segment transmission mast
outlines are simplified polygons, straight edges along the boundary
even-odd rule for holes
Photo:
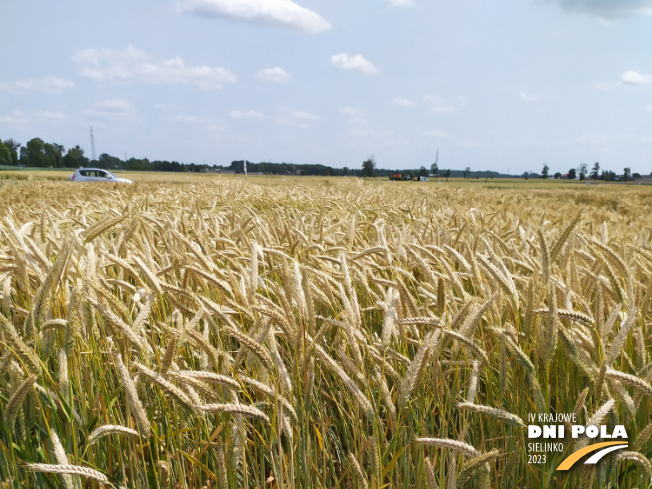
[[[92,160],[96,160],[96,154],[94,138],[93,129],[91,125],[90,127],[90,136],[91,142],[92,156]]]

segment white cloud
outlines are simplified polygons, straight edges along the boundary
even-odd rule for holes
[[[559,5],[564,10],[571,12],[579,12],[598,17],[607,20],[611,20],[627,18],[639,15],[652,16],[652,0],[547,0]]]
[[[220,89],[224,83],[232,83],[236,81],[235,75],[225,68],[202,65],[194,66],[188,65],[179,57],[162,60],[157,60],[146,53],[131,46],[122,50],[104,49],[87,49],[79,51],[73,56],[73,60],[78,64],[81,75],[92,79],[99,83],[134,80],[155,84],[192,85],[202,89]]]
[[[134,107],[130,102],[120,99],[108,99],[96,102],[87,110],[87,114],[98,119],[113,120],[126,118],[132,116],[134,112]]]
[[[356,70],[367,75],[374,75],[379,73],[379,70],[369,61],[359,54],[352,56],[347,53],[342,53],[331,56],[331,64],[338,68],[348,70]]]
[[[265,82],[284,83],[290,80],[291,76],[288,72],[283,69],[279,67],[274,67],[261,70],[256,74],[256,78],[261,81]]]
[[[26,126],[30,124],[30,121],[22,110],[16,109],[9,113],[4,115],[0,116],[0,124],[11,126],[13,127],[18,126]]]
[[[648,74],[643,74],[632,70],[630,70],[623,73],[617,81],[607,82],[602,81],[593,83],[593,87],[598,90],[607,91],[623,87],[636,88],[647,87],[652,86],[652,75]]]
[[[647,86],[652,85],[652,75],[642,74],[638,72],[630,70],[626,72],[621,75],[621,80],[624,84],[628,85],[639,86]]]
[[[229,117],[240,120],[262,120],[267,118],[266,115],[260,112],[251,110],[251,111],[232,110],[229,114]]]
[[[392,101],[393,104],[405,107],[412,107],[416,105],[417,104],[413,101],[407,98],[402,97],[398,97]]]
[[[315,12],[305,8],[289,0],[182,0],[176,4],[179,11],[209,18],[226,18],[232,20],[246,22],[259,25],[268,25],[292,29],[309,33],[317,33],[331,29],[331,24],[325,19]]]
[[[49,76],[42,78],[36,78],[12,81],[10,82],[0,82],[0,91],[5,91],[13,93],[43,92],[50,93],[57,93],[76,87],[73,82],[54,76]]]
[[[400,7],[413,7],[415,4],[414,0],[387,0],[388,2],[391,6]]]
[[[538,98],[534,96],[523,91],[520,91],[519,94],[520,99],[525,102],[538,102],[539,100]]]

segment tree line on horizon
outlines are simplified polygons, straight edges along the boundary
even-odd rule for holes
[[[78,145],[70,148],[66,151],[63,145],[45,142],[40,138],[33,138],[24,145],[11,139],[0,141],[0,166],[10,166],[34,168],[65,168],[74,169],[82,167],[95,167],[110,170],[150,171],[185,172],[198,172],[207,171],[211,166],[204,164],[197,164],[193,163],[187,164],[174,161],[151,161],[146,158],[136,158],[122,159],[105,153],[101,154],[97,160],[92,160],[85,156],[84,150]]]
[[[604,181],[627,181],[641,178],[641,174],[636,172],[632,173],[630,167],[625,167],[622,174],[618,174],[610,170],[601,169],[599,162],[595,162],[590,173],[588,173],[588,164],[582,163],[576,168],[570,168],[566,174],[556,172],[553,176],[554,179],[568,179],[573,180],[577,179],[583,181],[589,178],[595,181],[599,180]],[[523,172],[523,178],[539,178],[546,179],[550,178],[550,168],[545,162],[540,175],[527,172]]]
[[[221,171],[244,174],[244,160],[235,160],[226,166],[155,160],[151,161],[147,158],[135,158],[123,159],[104,153],[95,160],[89,159],[79,144],[66,150],[63,145],[46,142],[40,138],[33,138],[24,145],[12,139],[0,140],[0,167],[53,168],[66,168],[95,167],[110,170],[181,172],[198,172]],[[419,169],[395,170],[378,168],[374,159],[372,155],[358,168],[336,168],[321,164],[307,164],[260,162],[247,161],[247,169],[249,173],[258,173],[270,175],[282,175],[384,177],[400,174],[407,179],[417,176],[429,175],[426,167],[422,165]],[[483,178],[506,177],[498,172],[472,172],[467,166],[467,170],[443,170],[439,176],[436,171],[434,176],[449,177],[466,177]]]
[[[57,168],[65,168],[96,167],[111,170],[177,172],[199,172],[220,171],[244,174],[244,160],[234,160],[227,166],[190,163],[182,163],[175,161],[157,160],[151,161],[147,158],[137,158],[121,159],[103,152],[96,161],[89,159],[79,145],[66,149],[60,144],[46,142],[38,137],[30,140],[24,145],[12,139],[0,140],[0,167]],[[493,171],[472,171],[468,166],[464,170],[440,169],[437,163],[430,164],[430,171],[424,165],[419,168],[397,170],[377,168],[375,158],[371,155],[362,163],[361,168],[336,168],[321,164],[306,164],[262,162],[258,163],[247,161],[247,172],[271,175],[342,176],[373,177],[388,177],[392,179],[409,180],[421,177],[478,179],[479,178],[551,178],[549,166],[545,163],[541,174],[525,172],[521,175],[508,175]],[[630,169],[625,167],[621,176],[610,170],[601,169],[597,161],[589,174],[587,165],[583,163],[577,168],[571,168],[565,176],[558,172],[554,174],[553,178],[584,179],[588,178],[607,181],[636,179],[642,176],[637,173],[632,173]]]

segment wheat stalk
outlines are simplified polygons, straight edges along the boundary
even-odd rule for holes
[[[459,441],[450,439],[438,438],[416,438],[415,442],[421,445],[432,446],[449,449],[455,452],[461,453],[469,457],[476,457],[481,454],[472,446],[466,443]]]
[[[132,365],[144,376],[157,385],[166,393],[186,407],[187,409],[194,410],[197,408],[196,404],[192,401],[190,397],[179,388],[160,375],[141,364],[137,362],[133,362]]]
[[[13,430],[17,415],[20,408],[37,380],[37,375],[32,374],[22,382],[10,397],[5,409],[4,418],[5,424],[9,430]]]
[[[124,426],[118,425],[104,425],[95,429],[88,437],[87,441],[87,445],[91,445],[96,442],[101,438],[113,434],[118,434],[137,437],[140,436],[138,432],[130,428]]]
[[[652,387],[649,382],[632,375],[619,371],[608,368],[605,375],[609,378],[617,381],[626,385],[634,387],[647,395],[652,396]]]
[[[129,374],[128,370],[124,364],[121,355],[117,353],[114,360],[115,365],[118,372],[118,376],[120,383],[125,391],[126,399],[132,414],[141,432],[148,438],[150,435],[151,430],[147,414],[140,400],[136,387]]]
[[[37,472],[52,473],[62,475],[70,474],[71,475],[77,475],[93,479],[105,484],[109,484],[109,480],[106,475],[97,470],[85,466],[46,464],[32,463],[26,463],[22,466],[32,471]]]
[[[356,459],[355,455],[353,453],[349,453],[348,458],[354,473],[355,473],[359,486],[364,489],[368,489],[368,482],[366,477],[360,465]]]
[[[643,455],[641,453],[629,451],[619,451],[615,456],[615,460],[624,460],[633,462],[638,465],[645,475],[648,480],[652,474],[652,465],[648,459]]]
[[[474,404],[472,403],[464,402],[457,405],[458,409],[471,411],[490,416],[495,418],[515,425],[520,427],[524,427],[526,426],[522,419],[516,415],[508,412],[504,410],[483,405]]]
[[[200,410],[211,413],[227,413],[238,414],[250,417],[256,417],[268,423],[271,421],[265,413],[254,407],[241,404],[207,404],[198,407]]]

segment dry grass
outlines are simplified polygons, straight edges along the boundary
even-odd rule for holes
[[[650,328],[652,305],[651,191],[635,187],[490,189],[464,182],[454,186],[361,181],[356,179],[264,180],[211,177],[199,184],[141,183],[131,186],[101,186],[39,181],[0,186],[0,418],[0,488],[98,486],[100,482],[127,487],[367,487],[577,487],[581,478],[597,487],[644,487],[649,481],[651,393]],[[631,450],[592,469],[555,474],[554,469],[574,448],[548,458],[545,466],[526,465],[526,415],[539,412],[577,412],[580,424],[602,420],[627,426]]]

